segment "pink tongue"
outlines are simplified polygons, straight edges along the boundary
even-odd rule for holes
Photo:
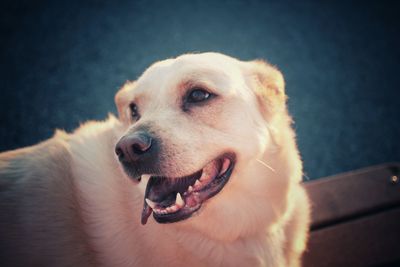
[[[148,206],[146,202],[144,200],[144,206],[142,211],[141,220],[141,224],[144,225],[146,224],[148,219],[152,212],[152,209]]]

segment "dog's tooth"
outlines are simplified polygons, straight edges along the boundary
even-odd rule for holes
[[[176,200],[175,202],[178,207],[183,207],[185,204],[184,200],[182,198],[180,193],[178,192],[176,196]]]
[[[154,211],[155,213],[160,214],[165,214],[166,212],[166,210],[160,208],[156,208]]]
[[[161,213],[161,209],[157,208],[156,207],[153,211],[157,214],[160,214]]]
[[[152,176],[149,174],[142,174],[141,177],[142,180],[146,181]]]
[[[203,171],[201,176],[199,180],[202,181],[207,181],[208,179],[208,177],[205,171]]]
[[[193,187],[191,185],[187,188],[189,189],[187,190],[189,193],[193,191]]]
[[[170,208],[172,212],[176,212],[179,208],[175,203],[174,205],[170,207]]]
[[[177,211],[179,208],[176,204],[173,205],[165,209],[169,212],[167,213],[172,213]]]
[[[148,205],[154,210],[157,204],[149,199],[147,197],[145,200]]]
[[[196,180],[194,185],[194,189],[195,187],[196,189],[201,187],[202,185],[200,181],[198,180]]]

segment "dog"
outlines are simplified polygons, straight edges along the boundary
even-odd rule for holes
[[[309,200],[302,186],[302,165],[286,104],[283,76],[279,70],[265,61],[243,61],[217,53],[188,54],[154,63],[135,81],[128,81],[115,95],[118,118],[111,115],[103,122],[87,122],[71,134],[57,130],[53,138],[36,145],[0,154],[0,260],[3,266],[208,266],[300,266],[302,254],[306,247],[310,217]]]

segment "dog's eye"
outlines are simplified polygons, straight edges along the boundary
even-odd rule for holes
[[[187,97],[187,102],[192,103],[196,103],[201,102],[207,100],[212,96],[210,93],[203,89],[199,88],[196,88],[191,91],[190,92]]]
[[[138,120],[140,116],[139,114],[137,105],[134,103],[132,103],[129,105],[131,117],[134,121]]]

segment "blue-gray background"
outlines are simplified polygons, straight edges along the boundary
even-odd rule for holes
[[[394,1],[355,2],[347,1],[112,1],[9,1],[0,3],[1,57],[0,80],[0,151],[33,144],[50,137],[56,128],[72,130],[88,119],[104,119],[110,111],[115,112],[113,97],[118,88],[127,80],[135,79],[152,62],[187,52],[218,51],[244,60],[263,58],[278,66],[285,75],[290,111],[293,115],[306,173],[312,179],[379,163],[400,160],[399,94],[400,74],[400,32],[399,5]]]

